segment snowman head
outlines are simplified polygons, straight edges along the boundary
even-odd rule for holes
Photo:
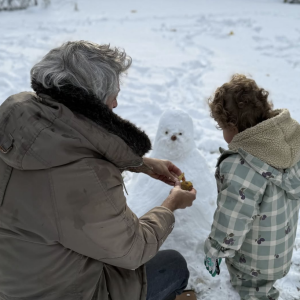
[[[183,156],[196,147],[194,141],[193,122],[191,118],[188,114],[181,110],[168,110],[163,113],[160,119],[158,128],[154,144],[154,154],[160,158],[171,159],[175,159]]]

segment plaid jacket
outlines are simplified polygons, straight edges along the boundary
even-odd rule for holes
[[[205,254],[210,257],[226,257],[226,261],[244,273],[249,274],[259,279],[274,280],[284,277],[289,271],[297,227],[300,204],[300,162],[288,169],[280,170],[274,168],[241,149],[236,152],[223,150],[217,165],[216,176],[218,191],[217,208],[215,212],[210,236],[205,242]]]

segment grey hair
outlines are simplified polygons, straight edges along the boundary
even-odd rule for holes
[[[71,84],[84,90],[90,94],[92,94],[105,103],[108,97],[117,94],[119,90],[119,76],[128,69],[132,62],[131,57],[126,54],[124,50],[110,47],[110,45],[100,45],[85,41],[75,41],[73,42],[65,42],[62,46],[52,49],[49,53],[45,55],[41,61],[34,65],[30,72],[31,76],[31,80],[41,83],[46,88],[59,88],[67,84]]]

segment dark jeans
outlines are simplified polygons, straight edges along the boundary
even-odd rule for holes
[[[164,250],[158,252],[156,256],[149,261],[146,265],[147,283],[147,300],[174,300],[177,295],[181,294],[186,287],[188,282],[189,277],[189,273],[186,262],[182,255],[176,251],[172,250]]]

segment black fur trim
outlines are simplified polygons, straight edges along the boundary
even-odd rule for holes
[[[125,142],[137,155],[142,156],[146,154],[151,148],[151,143],[149,138],[146,133],[137,128],[135,125],[128,121],[123,119],[113,112],[102,102],[94,96],[89,94],[85,91],[77,87],[67,84],[62,87],[58,90],[57,88],[51,88],[47,89],[43,87],[43,85],[32,79],[31,85],[33,89],[37,94],[45,94],[49,96],[54,100],[64,105],[74,112],[85,116],[95,122],[95,123],[109,131],[109,132],[118,136],[125,141]]]

